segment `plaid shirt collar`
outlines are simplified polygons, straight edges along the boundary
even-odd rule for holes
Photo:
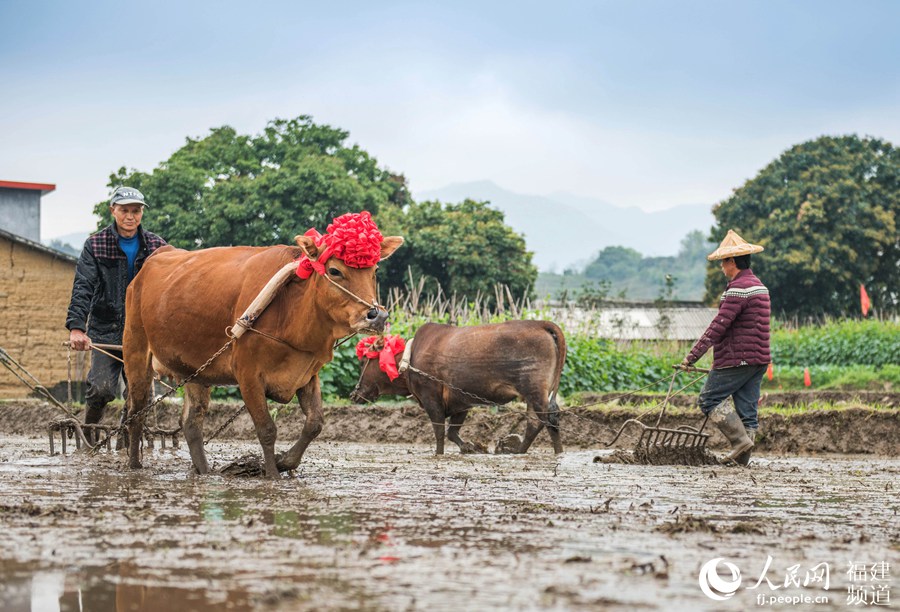
[[[92,251],[96,257],[100,259],[117,260],[123,260],[127,259],[125,254],[119,246],[119,235],[115,228],[115,224],[111,224],[102,230],[90,236],[88,240]],[[140,241],[142,247],[147,246],[150,252],[165,244],[163,240],[155,236],[144,231],[142,226],[138,226],[138,234]]]

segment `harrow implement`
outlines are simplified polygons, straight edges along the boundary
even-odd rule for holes
[[[697,368],[686,369],[680,366],[674,366],[675,370],[671,378],[666,396],[662,403],[661,410],[653,426],[644,423],[637,418],[628,419],[621,426],[613,439],[605,445],[609,447],[615,444],[629,426],[639,427],[640,433],[633,450],[633,462],[647,464],[683,464],[692,465],[718,463],[706,448],[711,434],[703,433],[709,417],[706,417],[699,428],[683,425],[673,428],[660,426],[670,400],[677,392],[672,393],[679,371],[701,372],[704,376],[710,371]],[[698,378],[687,384],[685,388],[700,378]]]

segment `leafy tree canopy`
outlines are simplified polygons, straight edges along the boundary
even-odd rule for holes
[[[150,173],[122,168],[110,177],[109,186],[130,185],[142,191],[150,204],[144,222],[148,229],[161,235],[174,245],[184,248],[239,245],[293,244],[293,237],[314,226],[322,231],[333,218],[345,212],[367,210],[376,215],[385,207],[401,207],[409,201],[405,179],[378,167],[376,160],[357,146],[346,146],[347,132],[324,125],[315,125],[308,115],[289,120],[274,120],[257,136],[242,136],[229,126],[212,129],[209,135],[201,139],[188,138],[185,145]],[[103,226],[111,222],[107,202],[94,206]]]
[[[505,284],[516,298],[531,293],[537,274],[537,268],[531,263],[532,253],[527,251],[524,238],[505,224],[503,213],[490,207],[487,202],[468,200],[458,204],[445,204],[435,201],[412,203],[402,210],[388,210],[378,218],[384,232],[407,236],[407,242],[388,260],[380,264],[386,271],[386,286],[401,287],[408,283],[410,272],[415,280],[423,276],[429,280],[428,287],[432,292],[439,286],[446,294],[473,299],[480,293],[489,303],[493,303],[494,289],[497,284]]]
[[[368,209],[375,216],[384,235],[404,235],[407,243],[379,267],[383,290],[407,285],[410,268],[416,283],[422,274],[431,280],[432,292],[439,282],[443,291],[473,298],[480,292],[490,303],[495,284],[506,284],[517,297],[531,289],[537,273],[523,239],[504,223],[503,214],[481,202],[468,201],[446,207],[437,202],[413,203],[404,177],[379,168],[376,160],[356,145],[346,146],[347,131],[313,123],[308,115],[289,120],[274,120],[257,136],[240,135],[230,126],[215,128],[203,139],[188,138],[185,145],[150,173],[122,168],[109,178],[110,189],[125,184],[142,190],[150,206],[144,216],[144,225],[177,247],[192,249],[217,246],[293,244],[293,237],[313,227],[323,232],[334,216]],[[95,205],[101,228],[112,221],[106,200]]]
[[[770,290],[774,311],[790,316],[840,315],[859,311],[859,284],[864,284],[876,308],[896,308],[900,283],[900,239],[897,232],[900,219],[900,159],[897,149],[884,140],[851,136],[823,137],[794,146],[713,209],[717,224],[710,238],[718,243],[731,228],[750,242],[764,245],[766,251],[753,257],[752,267]],[[725,282],[717,266],[710,266],[707,273],[706,298],[711,301],[717,300]]]

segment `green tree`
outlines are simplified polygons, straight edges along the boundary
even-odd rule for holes
[[[794,146],[713,209],[717,222],[711,237],[717,243],[730,227],[750,242],[764,245],[766,251],[753,259],[753,268],[770,289],[774,311],[789,316],[839,315],[859,311],[859,283],[864,284],[876,307],[896,308],[900,283],[900,239],[897,232],[900,215],[900,156],[889,142],[852,135],[840,137],[823,137]],[[717,267],[710,266],[707,273],[706,296],[710,302],[718,299],[725,282]]]
[[[643,257],[641,253],[631,248],[622,246],[608,246],[599,252],[595,260],[586,266],[584,273],[587,278],[606,280],[612,283],[620,283],[637,276],[639,267]]]
[[[681,241],[677,256],[645,257],[634,249],[622,246],[610,246],[603,249],[585,269],[584,276],[591,280],[599,279],[609,282],[608,292],[625,294],[632,299],[653,299],[657,294],[661,285],[673,283],[669,289],[671,300],[700,300],[704,293],[705,257],[714,247],[707,240],[701,230],[690,231]],[[670,276],[677,278],[677,283],[665,280]]]
[[[185,248],[237,245],[293,244],[293,237],[314,226],[322,232],[333,218],[346,212],[369,211],[376,215],[386,208],[405,206],[410,200],[404,178],[378,167],[376,160],[356,145],[346,146],[347,132],[324,125],[316,125],[308,115],[288,120],[274,120],[257,136],[240,135],[229,126],[212,129],[206,137],[199,139],[188,138],[185,145],[150,173],[122,168],[110,177],[109,187],[125,184],[141,189],[150,204],[144,221],[149,229],[161,235],[174,245]],[[106,201],[94,206],[102,226],[111,222]]]
[[[432,292],[439,286],[447,294],[474,299],[479,292],[489,303],[493,302],[495,284],[505,284],[516,297],[526,294],[530,295],[537,276],[537,268],[531,263],[532,253],[527,251],[524,238],[505,224],[503,212],[492,208],[487,202],[467,200],[457,204],[445,204],[435,201],[412,203],[403,209],[394,209],[382,214],[379,220],[384,230],[406,236],[407,242],[391,258],[380,265],[385,269],[384,284],[388,287],[403,287],[408,284],[410,271],[415,279],[425,276],[428,280],[427,289]]]

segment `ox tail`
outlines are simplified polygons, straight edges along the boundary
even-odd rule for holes
[[[553,338],[555,342],[557,353],[557,358],[555,371],[549,397],[547,421],[549,426],[558,432],[559,429],[560,413],[557,398],[562,372],[565,363],[567,351],[566,341],[561,329],[557,325],[548,322],[545,329]]]

